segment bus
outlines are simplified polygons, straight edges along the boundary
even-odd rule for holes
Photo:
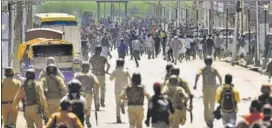
[[[72,43],[74,47],[75,57],[81,59],[82,57],[81,43],[80,28],[78,24],[77,19],[74,15],[72,15],[65,13],[38,13],[34,15],[34,20],[33,27],[36,28],[50,28],[62,31],[64,32],[63,39],[64,40]]]

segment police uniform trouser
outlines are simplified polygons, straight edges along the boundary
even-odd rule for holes
[[[179,124],[180,124],[185,121],[183,121],[184,119],[183,120],[184,116],[183,118],[184,114],[182,112],[184,111],[182,110],[175,109],[175,113],[170,115],[170,122],[171,128],[179,128]],[[186,109],[185,110],[186,112]]]
[[[60,102],[60,98],[55,98],[57,99],[49,99],[47,100],[48,106],[48,111],[49,113],[48,118],[54,113],[59,111]]]
[[[214,86],[210,87],[212,86],[207,87],[203,87],[203,96],[204,112],[204,118],[206,123],[214,122],[213,121],[213,114],[215,103],[215,99],[217,87],[215,84]]]
[[[43,120],[41,116],[38,112],[39,107],[36,103],[36,105],[25,106],[24,116],[26,120],[27,126],[27,128],[42,128],[43,124]],[[34,125],[35,123],[35,127]]]
[[[98,82],[99,80],[99,85],[100,85],[98,89],[97,87],[95,87],[96,99],[96,103],[99,104],[100,103],[99,100],[99,89],[100,87],[100,98],[105,100],[105,90],[106,92],[105,83],[105,75],[101,76],[97,76]]]
[[[160,122],[152,123],[152,128],[168,128],[169,127],[167,123],[159,121]]]
[[[85,93],[86,102],[86,106],[87,110],[86,116],[91,116],[91,109],[93,96],[92,93]]]
[[[120,118],[120,114],[121,106],[122,102],[119,96],[120,96],[120,93],[116,93],[115,95],[116,101],[116,116],[119,116]]]
[[[143,106],[139,105],[139,106],[130,105],[132,106],[128,106],[128,110],[127,108],[128,113],[130,128],[142,128],[142,122],[144,118],[144,110]]]
[[[10,104],[2,104],[2,108],[1,110],[3,119],[3,123],[4,121],[5,125],[11,126],[10,125],[16,126],[16,123],[18,114],[18,110],[14,111],[12,108],[12,105]]]

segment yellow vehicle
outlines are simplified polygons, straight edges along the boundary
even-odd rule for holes
[[[64,32],[63,39],[64,40],[73,44],[76,58],[77,58],[81,59],[82,53],[81,46],[81,42],[80,29],[77,22],[77,18],[73,15],[65,13],[38,13],[34,15],[34,20],[33,27],[36,28],[49,28],[59,30],[63,32]]]
[[[46,58],[51,56],[55,58],[56,60],[57,67],[58,67],[65,77],[65,81],[70,81],[73,77],[73,72],[74,62],[73,64],[74,55],[73,44],[67,42],[62,40],[56,39],[55,39],[35,38],[37,39],[30,40],[21,44],[20,43],[18,55],[19,57],[19,61],[25,63],[26,66],[32,65],[35,67],[37,74],[44,68],[46,67]]]
[[[77,20],[75,16],[73,15],[72,15],[65,13],[39,13],[34,15],[34,22],[33,27],[36,28],[52,26],[77,26]]]

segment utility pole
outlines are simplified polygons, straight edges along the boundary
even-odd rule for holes
[[[8,62],[9,60],[8,65],[9,67],[13,67],[13,56],[12,52],[13,54],[14,42],[14,6],[12,2],[10,0],[8,3],[9,20],[9,36],[8,51]]]
[[[33,16],[33,5],[31,4],[27,4],[27,22],[26,20],[27,24],[27,29],[31,29],[32,27],[33,22],[32,24]]]
[[[226,13],[226,49],[228,49],[228,8],[227,6]]]
[[[256,1],[256,32],[257,36],[256,43],[257,41],[256,48],[256,55],[255,62],[255,66],[260,66],[260,51],[259,36],[259,15],[258,17],[259,13],[259,9],[258,5],[259,5],[258,1]]]
[[[22,36],[21,34],[22,38],[21,36],[21,42],[25,42],[25,38],[26,26],[26,10],[27,12],[26,8],[27,10],[27,5],[26,1],[23,1],[22,16],[22,20],[21,24],[22,30]]]
[[[181,10],[180,5],[180,0],[178,0],[177,3],[177,18],[178,16],[177,21],[177,27],[181,26],[180,25],[180,18],[181,20],[180,15],[180,8]]]
[[[235,29],[233,42],[232,55],[232,65],[236,64],[235,63],[236,58],[237,46],[236,47],[237,43],[237,38],[238,34],[237,36],[238,32],[238,22],[239,12],[241,12],[242,11],[240,7],[240,1],[237,1],[236,9],[235,22]]]

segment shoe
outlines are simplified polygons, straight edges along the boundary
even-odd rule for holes
[[[92,126],[89,120],[89,118],[91,117],[87,116],[85,122],[87,126],[87,128],[91,128]]]
[[[98,104],[96,104],[96,111],[99,111],[100,107],[100,105]]]
[[[117,116],[117,123],[122,123],[122,122],[119,116]]]
[[[101,101],[101,106],[104,107],[105,107],[105,103],[103,102],[106,100],[102,99],[101,99],[100,103]]]
[[[121,103],[120,107],[122,114],[125,114],[125,107],[124,103]]]

